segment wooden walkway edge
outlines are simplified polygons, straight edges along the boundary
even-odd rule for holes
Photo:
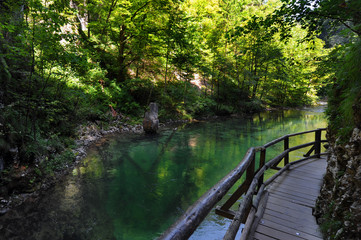
[[[325,156],[320,159],[311,159],[291,166],[289,170],[285,172],[275,180],[267,189],[268,195],[262,217],[254,223],[256,227],[255,228],[252,239],[263,240],[285,239],[286,240],[300,239],[315,240],[321,240],[323,237],[315,218],[312,214],[313,209],[321,187],[327,164]]]

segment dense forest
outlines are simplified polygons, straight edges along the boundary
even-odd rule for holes
[[[13,167],[35,165],[35,173],[40,176],[59,170],[74,158],[73,148],[79,126],[92,122],[105,129],[116,121],[139,122],[151,101],[160,105],[160,119],[188,119],[213,115],[229,115],[233,113],[249,113],[272,107],[293,107],[313,104],[330,93],[328,113],[331,133],[346,140],[354,126],[360,126],[361,90],[360,72],[361,66],[360,36],[361,32],[361,2],[344,0],[318,0],[314,1],[296,0],[68,0],[0,0],[0,169],[2,176],[1,184],[5,185]]]
[[[273,24],[265,21],[266,17],[282,6],[281,2],[276,0],[266,2],[249,0],[241,1],[221,1],[191,0],[187,1],[165,0],[150,1],[88,0],[81,1],[57,0],[53,1],[39,0],[22,1],[1,1],[1,99],[1,150],[6,166],[15,152],[20,162],[32,162],[51,151],[55,153],[63,152],[67,158],[71,153],[63,149],[71,147],[76,127],[89,121],[109,123],[115,114],[121,117],[129,116],[133,119],[141,119],[149,102],[154,101],[160,105],[160,119],[189,119],[204,115],[226,115],[231,113],[256,111],[268,106],[293,106],[309,104],[317,100],[317,93],[322,94],[323,87],[327,82],[316,69],[317,65],[328,52],[321,39],[314,37],[304,40],[308,32],[298,24],[284,31],[279,30],[283,24],[279,19]]]

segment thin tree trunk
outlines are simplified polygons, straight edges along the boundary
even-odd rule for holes
[[[124,55],[126,43],[126,37],[125,35],[126,27],[123,23],[120,28],[119,39],[118,59],[119,70],[118,73],[117,82],[120,83],[124,81],[126,73],[125,72],[125,57]]]
[[[252,99],[254,99],[256,95],[257,90],[259,82],[259,78],[257,76],[257,55],[256,53],[254,60],[255,61],[254,64],[254,69],[253,78],[255,82],[254,86],[253,87],[252,95]]]
[[[268,67],[268,63],[266,66],[265,72],[264,83],[268,82],[267,81]],[[260,95],[260,100],[262,100],[264,93],[265,89],[262,87],[262,91]],[[264,84],[262,84],[263,87]]]
[[[167,79],[168,69],[169,53],[170,43],[170,39],[168,36],[167,45],[166,61],[166,67],[165,71],[164,84],[165,82],[164,89],[164,93],[166,93],[167,87]]]

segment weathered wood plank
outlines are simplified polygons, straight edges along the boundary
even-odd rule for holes
[[[282,206],[275,204],[274,204],[271,202],[270,201],[267,205],[268,208],[283,214],[287,216],[297,216],[298,221],[299,220],[306,221],[310,221],[309,219],[309,215],[312,215],[312,210],[310,209],[306,212],[301,211],[290,208],[286,205]]]
[[[312,171],[312,173],[296,169],[293,169],[289,171],[291,174],[298,175],[309,178],[310,179],[316,179],[318,180],[323,178],[323,175],[318,173],[313,173]]]
[[[326,167],[327,163],[322,161],[327,158],[324,155],[322,158],[321,156],[321,161],[318,159],[311,159],[294,165],[289,169],[296,169],[296,168],[301,170],[302,169],[310,171],[311,168],[309,167],[317,167],[317,169],[312,169],[312,173],[314,171],[321,171],[322,173],[322,168],[325,167]]]
[[[264,235],[260,233],[257,233],[257,231],[254,235],[254,239],[259,240],[274,240],[277,238],[274,238]]]
[[[291,202],[294,203],[304,206],[309,207],[314,207],[314,201],[298,197],[294,197],[289,195],[278,192],[276,193],[272,193],[272,195],[274,198],[286,200]]]
[[[297,211],[301,211],[308,214],[312,214],[312,209],[311,207],[307,207],[293,202],[292,201],[288,201],[283,199],[275,198],[270,198],[268,202],[279,206],[289,208]]]
[[[285,190],[286,191],[292,192],[293,191],[298,194],[306,195],[310,196],[315,197],[317,198],[320,192],[320,190],[318,189],[309,188],[302,186],[294,186],[283,184],[279,184],[281,185],[276,185],[271,187],[270,189],[276,189],[281,188]]]
[[[325,166],[321,165],[311,165],[306,168],[306,166],[297,167],[297,163],[296,166],[292,166],[290,167],[290,171],[293,171],[302,172],[306,174],[315,175],[319,176],[319,175],[323,176],[322,175],[324,172],[322,168]]]
[[[316,164],[313,163],[309,165],[299,165],[297,164],[290,167],[290,170],[298,169],[296,170],[300,171],[304,171],[308,173],[312,172],[312,173],[316,174],[317,173],[324,173],[323,168],[327,167],[326,166],[326,165],[322,163],[323,164]],[[320,160],[323,161],[323,159]],[[305,161],[306,163],[308,162],[306,161]]]
[[[311,221],[308,221],[303,218],[297,218],[293,216],[287,215],[284,214],[270,209],[266,209],[264,213],[265,214],[267,214],[273,217],[272,221],[277,222],[276,220],[278,219],[282,219],[283,220],[288,221],[291,223],[299,225],[304,227],[308,227],[315,226],[315,230],[316,229],[319,227],[315,225],[315,221],[309,220]]]
[[[291,192],[287,189],[280,187],[277,188],[277,193],[280,192],[285,193],[283,194],[289,195],[295,197],[307,199],[313,201],[315,201],[316,197],[314,196],[307,195],[296,192]],[[272,188],[274,189],[269,189],[273,191],[276,189]]]
[[[273,237],[277,239],[281,239],[294,240],[305,239],[295,235],[289,234],[263,225],[259,225],[256,231],[257,232],[261,233],[267,236]]]
[[[316,179],[312,178],[310,178],[304,174],[299,174],[296,172],[289,172],[287,176],[287,177],[296,178],[297,178],[303,182],[308,183],[312,183],[316,180],[317,181],[323,178],[322,177],[321,175],[320,177]]]
[[[286,176],[288,177],[281,180],[277,180],[274,182],[281,183],[285,183],[292,184],[293,182],[293,186],[297,187],[297,186],[313,188],[317,190],[320,186],[317,184],[312,184],[312,182],[310,181],[301,181],[299,180],[301,179],[290,176]]]
[[[278,183],[293,186],[297,186],[306,187],[312,189],[319,190],[320,188],[321,187],[313,182],[316,180],[310,181],[303,181],[303,179],[300,179],[301,181],[298,179],[294,179],[294,177],[290,176],[285,176],[288,178],[285,178],[279,179],[273,182]],[[322,179],[317,179],[317,181],[322,181]]]
[[[259,222],[263,221],[264,222],[272,222],[286,226],[291,228],[298,229],[301,231],[311,233],[309,234],[321,237],[323,237],[322,236],[317,225],[315,225],[312,223],[301,223],[301,224],[296,222],[283,219],[276,217],[265,212],[265,213],[262,220]]]
[[[270,221],[266,221],[261,224],[270,228],[276,229],[283,232],[303,238],[310,240],[322,240],[322,235],[315,236],[314,234],[309,232],[305,232],[304,229],[297,228],[286,226],[282,224],[277,223]]]
[[[320,190],[320,186],[316,185],[314,182],[315,180],[313,181],[306,180],[295,178],[292,176],[287,176],[287,178],[281,179],[277,181],[274,182],[274,185],[284,185],[289,186],[296,187],[300,186],[301,187],[307,188],[318,191]],[[316,180],[317,181],[322,181],[322,179],[318,179],[320,180]]]
[[[292,195],[307,199],[313,201],[318,197],[319,193],[319,191],[312,192],[311,188],[309,193],[303,189],[294,187],[294,189],[293,190],[290,186],[282,185],[281,185],[276,188],[277,187],[272,187],[272,189],[276,189],[278,191],[282,190],[285,194]]]

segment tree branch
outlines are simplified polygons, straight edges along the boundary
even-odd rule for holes
[[[118,0],[113,0],[110,7],[107,17],[104,28],[103,28],[102,32],[102,36],[104,36],[106,28],[107,28],[107,25],[109,21],[111,14],[113,11],[116,5]]]
[[[131,21],[133,21],[133,20],[141,10],[147,6],[150,2],[149,1],[147,2],[142,6],[134,12],[131,18]]]

